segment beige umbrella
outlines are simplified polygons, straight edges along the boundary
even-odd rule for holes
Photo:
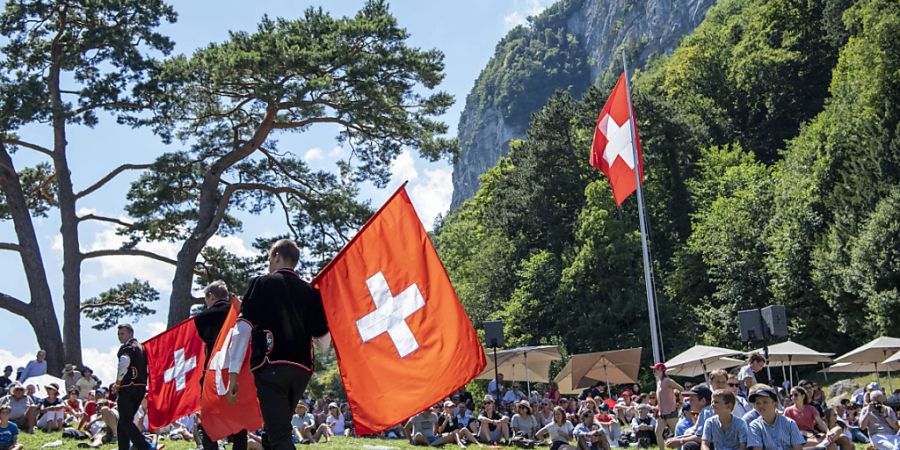
[[[900,352],[899,350],[880,364],[884,366],[891,370],[896,370],[900,369]]]
[[[826,368],[818,371],[822,373],[874,373],[876,370],[876,365],[872,363],[854,363],[847,362],[843,363],[836,363]]]
[[[497,351],[497,366],[498,372],[503,374],[505,379],[516,381],[525,381],[530,395],[530,382],[549,382],[549,370],[551,362],[562,359],[557,346],[532,346]],[[485,369],[476,379],[493,380],[495,372],[492,352],[485,350],[487,356],[488,363]]]
[[[635,383],[640,365],[641,347],[627,349],[574,355],[555,379],[560,389],[560,392],[569,394],[579,392],[581,388],[585,388],[593,385],[600,381],[607,383],[608,394],[611,394],[609,384]]]
[[[846,362],[853,363],[873,364],[876,377],[880,380],[880,375],[877,366],[894,353],[900,350],[900,338],[881,336],[835,359],[835,363],[842,363]],[[890,389],[893,390],[890,368],[888,368],[888,376]]]
[[[793,378],[792,365],[811,365],[831,362],[833,353],[825,353],[819,352],[795,342],[789,340],[784,342],[772,345],[768,347],[768,352],[767,365],[771,367],[789,367],[790,379],[791,384],[793,387]],[[754,352],[764,353],[764,349],[757,349]],[[748,352],[748,355],[753,352]]]
[[[695,345],[669,360],[665,363],[668,375],[690,377],[705,375],[712,370],[725,369],[741,365],[743,361],[727,357],[744,354],[741,351],[717,347],[701,345]]]

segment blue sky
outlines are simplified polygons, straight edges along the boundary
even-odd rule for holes
[[[493,52],[496,44],[507,31],[551,4],[552,0],[464,0],[452,2],[403,0],[391,2],[391,9],[401,25],[409,31],[411,45],[423,48],[437,48],[445,53],[445,79],[439,88],[455,96],[456,103],[443,118],[454,135],[466,95]],[[161,27],[176,43],[175,53],[190,53],[206,44],[226,40],[229,30],[253,31],[261,16],[296,18],[309,6],[320,6],[316,3],[284,0],[260,2],[207,0],[173,2],[179,16],[178,22]],[[70,129],[69,152],[76,191],[89,185],[120,164],[149,162],[164,151],[176,149],[177,144],[166,148],[150,131],[126,129],[104,119],[95,129]],[[137,338],[145,339],[163,330],[173,267],[135,256],[88,260],[83,266],[82,296],[89,298],[121,282],[137,278],[145,279],[160,291],[163,300],[153,305],[158,314],[141,320],[136,327]],[[366,185],[361,195],[377,206],[404,180],[409,180],[408,189],[425,227],[430,228],[435,217],[449,209],[452,167],[445,162],[432,163],[419,159],[415,153],[405,152],[392,165],[392,182],[383,191]],[[301,155],[315,168],[331,169],[343,150],[334,141],[334,129],[320,127],[298,135],[279,137],[282,147]],[[32,330],[24,319],[0,310],[0,322],[3,332],[0,341],[0,365],[20,366],[33,357],[37,344]],[[36,219],[36,227],[47,272],[56,301],[57,316],[61,315],[61,255],[58,218],[51,213],[47,219]],[[92,321],[82,320],[82,335],[85,363],[92,366],[103,379],[109,380],[114,372],[115,331],[98,332],[90,328]],[[119,177],[78,205],[82,212],[93,211],[108,216],[124,216],[125,193],[136,174]],[[240,254],[249,254],[249,241],[258,236],[284,233],[281,216],[247,216],[242,234],[216,238],[213,242]],[[28,290],[18,254],[0,251],[0,265],[4,272],[0,280],[0,291],[28,300]],[[82,247],[88,250],[118,247],[122,242],[111,227],[86,222],[79,228]],[[360,0],[322,2],[322,7],[335,16],[352,15],[365,3]],[[19,132],[24,139],[50,146],[51,138],[48,127],[33,126]],[[21,150],[13,158],[20,168],[45,160],[36,154]],[[171,256],[177,252],[178,244],[150,243],[141,247]],[[15,242],[15,236],[11,222],[0,222],[0,242]]]

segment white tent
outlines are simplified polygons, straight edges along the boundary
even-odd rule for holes
[[[795,342],[789,340],[784,342],[772,345],[768,347],[768,352],[767,365],[770,367],[789,367],[790,379],[791,384],[793,387],[793,374],[792,367],[796,365],[810,365],[827,363],[832,361],[831,357],[834,353],[825,353],[819,352]],[[763,349],[758,349],[754,351],[764,355]],[[753,352],[747,352],[748,355]]]
[[[705,377],[708,372],[719,369],[725,369],[741,365],[743,361],[727,357],[744,354],[741,351],[717,347],[700,345],[696,345],[672,358],[664,364],[667,366],[667,374],[674,376],[680,376],[691,377],[703,374]]]
[[[66,393],[66,387],[65,382],[63,379],[46,374],[44,375],[31,377],[25,380],[22,384],[23,386],[34,385],[36,388],[35,396],[39,398],[46,398],[46,386],[52,383],[59,385],[59,395],[62,399]]]
[[[900,350],[900,338],[881,336],[835,359],[835,363],[842,363],[846,362],[853,363],[873,364],[874,372],[876,373],[876,377],[880,379],[879,366],[882,362],[894,353]],[[882,368],[887,368],[889,384],[891,391],[893,391],[892,379],[890,369],[891,368],[882,366]]]

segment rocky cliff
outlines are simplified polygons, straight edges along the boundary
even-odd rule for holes
[[[509,141],[523,137],[531,115],[558,89],[568,89],[577,96],[600,77],[620,70],[622,52],[629,56],[629,65],[640,67],[655,56],[671,52],[683,36],[691,32],[702,20],[714,0],[561,0],[536,17],[528,19],[530,24],[513,29],[498,43],[495,54],[479,76],[467,98],[458,129],[461,153],[453,171],[452,209],[474,195],[479,186],[479,176],[496,163],[499,158],[507,153]]]

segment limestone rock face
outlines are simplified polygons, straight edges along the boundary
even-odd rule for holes
[[[576,96],[605,74],[617,73],[621,68],[621,56],[624,51],[631,67],[640,67],[653,57],[672,52],[682,38],[699,25],[714,0],[561,0],[534,19],[527,26],[514,28],[497,46],[497,51],[479,77],[467,98],[458,129],[460,154],[453,171],[453,194],[451,208],[455,208],[475,194],[480,186],[479,176],[495,165],[499,158],[507,154],[510,140],[524,138],[531,114],[541,107],[556,89],[568,89]],[[554,44],[559,46],[562,56],[555,54]],[[529,101],[521,102],[521,96],[530,96]]]

